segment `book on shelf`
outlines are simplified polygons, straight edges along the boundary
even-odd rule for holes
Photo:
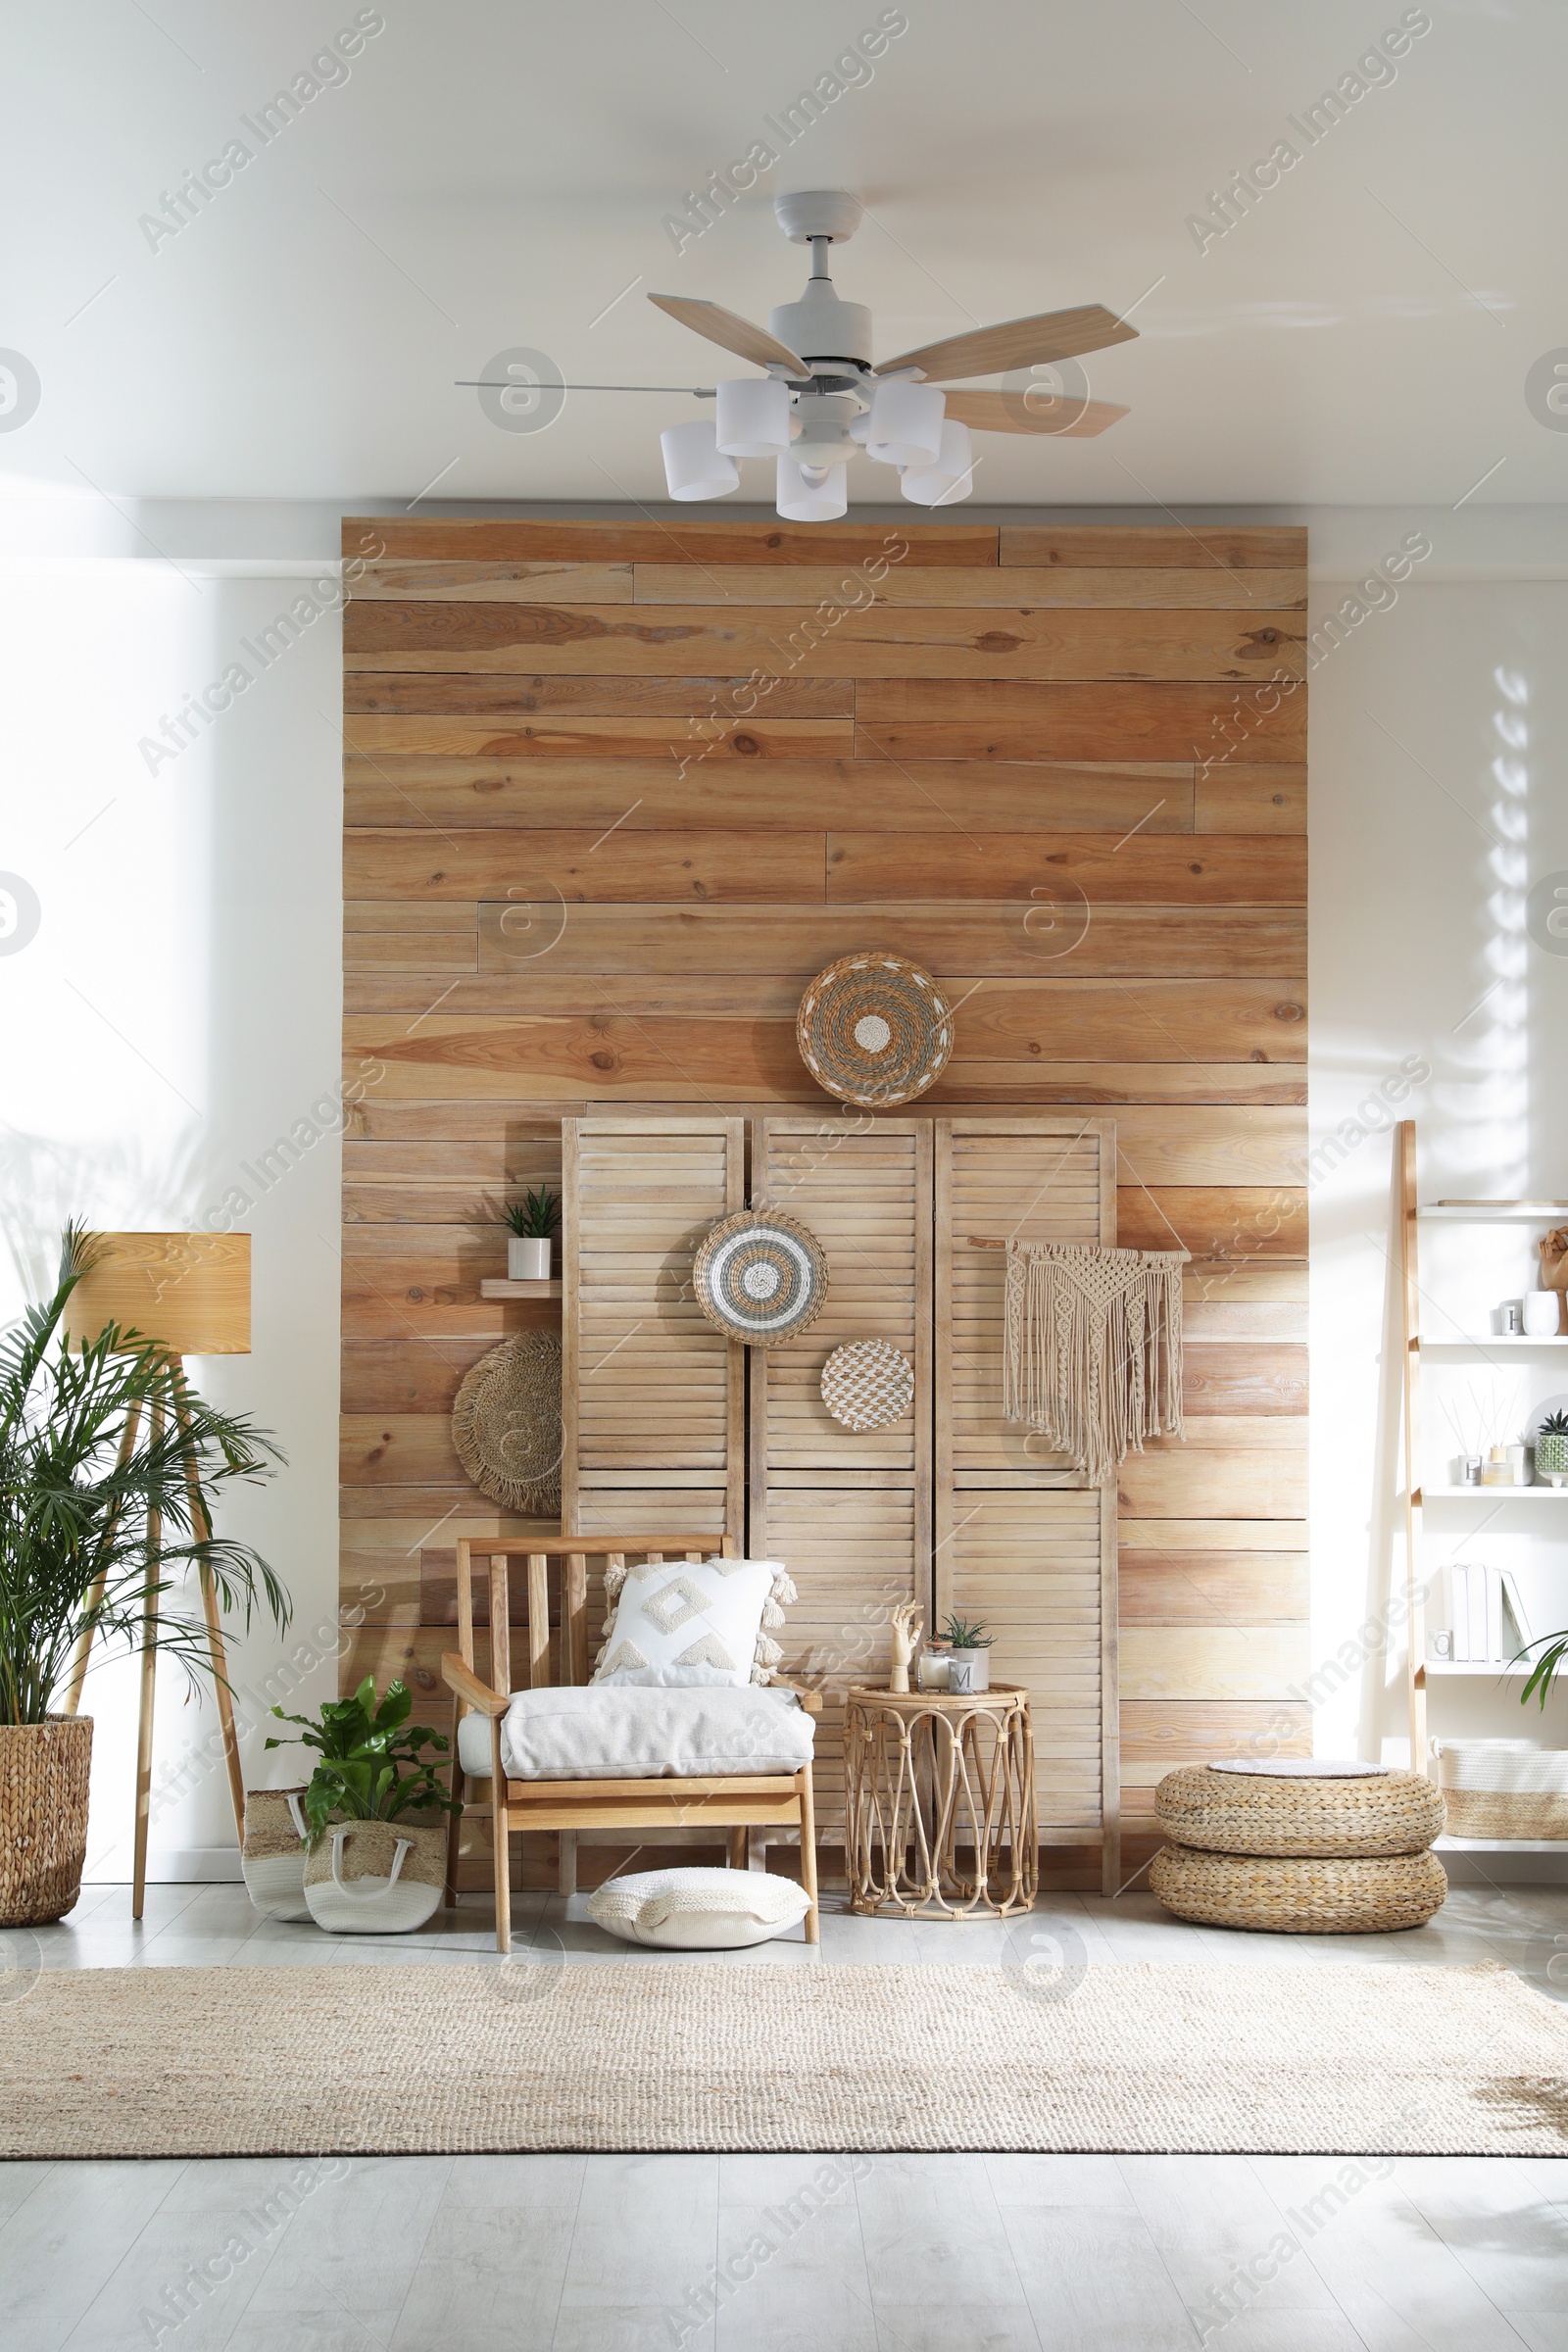
[[[1515,1574],[1511,1571],[1478,1563],[1451,1562],[1448,1568],[1453,1663],[1508,1665],[1531,1639],[1529,1623]]]

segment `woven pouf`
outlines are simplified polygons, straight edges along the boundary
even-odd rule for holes
[[[1207,1925],[1290,1934],[1357,1934],[1408,1929],[1424,1925],[1444,1903],[1448,1887],[1443,1865],[1431,1852],[1339,1858],[1301,1855],[1276,1856],[1224,1852],[1168,1844],[1156,1854],[1149,1872],[1151,1888],[1165,1907],[1179,1917]]]
[[[1234,1854],[1337,1857],[1408,1855],[1423,1852],[1444,1830],[1444,1800],[1438,1788],[1423,1776],[1397,1770],[1366,1778],[1279,1778],[1245,1776],[1195,1765],[1168,1773],[1157,1786],[1154,1802],[1156,1818],[1165,1834],[1185,1846]]]

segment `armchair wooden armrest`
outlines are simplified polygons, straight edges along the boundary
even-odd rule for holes
[[[496,1691],[478,1678],[458,1653],[443,1653],[441,1664],[443,1681],[455,1694],[491,1719],[498,1719],[507,1715],[511,1702],[510,1698]]]
[[[797,1697],[804,1712],[814,1716],[822,1713],[822,1699],[820,1691],[803,1684],[775,1675],[767,1688],[789,1691]]]

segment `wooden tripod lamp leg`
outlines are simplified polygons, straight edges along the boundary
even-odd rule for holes
[[[102,1602],[107,1571],[101,1571],[89,1588],[85,1609],[86,1621],[77,1642],[61,1711],[71,1718],[77,1714],[92,1644],[95,1614]],[[117,1469],[123,1469],[132,1452],[140,1419],[140,1402],[134,1400],[127,1409],[126,1420],[117,1459]],[[120,1515],[117,1511],[106,1526],[104,1540],[106,1545],[112,1541]]]
[[[150,1809],[150,1787],[155,1705],[156,1635],[161,1575],[161,1512],[148,1510],[144,1622],[141,1660],[133,1844],[133,1885],[132,1919],[139,1922],[143,1916]],[[164,1416],[162,1401],[154,1400],[151,1415],[151,1434],[155,1446],[163,1432]]]
[[[227,1671],[227,1663],[216,1590],[209,1570],[204,1566],[198,1575],[225,1763],[238,1843],[243,1849],[245,1795]],[[199,1482],[193,1448],[187,1444],[185,1454],[185,1481],[191,1504],[193,1536],[202,1541],[212,1536],[212,1522]],[[187,1415],[181,1415],[179,1426],[188,1442],[190,1433]]]

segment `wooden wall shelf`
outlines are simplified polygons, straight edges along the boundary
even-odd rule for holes
[[[563,1295],[562,1279],[540,1280],[514,1280],[503,1278],[483,1278],[479,1285],[481,1298],[489,1299],[528,1299],[561,1298]]]

